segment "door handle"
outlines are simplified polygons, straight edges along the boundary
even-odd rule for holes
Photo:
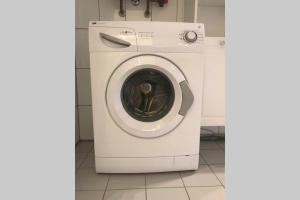
[[[116,37],[114,37],[110,35],[102,33],[99,33],[99,35],[101,38],[101,39],[109,42],[114,44],[116,45],[110,45],[106,43],[109,46],[115,48],[125,48],[131,46],[131,43],[128,42],[123,40]]]
[[[180,115],[185,116],[189,109],[193,103],[194,99],[194,96],[186,80],[183,81],[179,83],[179,84],[181,88],[182,94],[182,103],[179,112]]]

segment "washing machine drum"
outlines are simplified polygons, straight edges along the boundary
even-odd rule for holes
[[[156,137],[161,136],[170,132],[179,125],[187,113],[193,102],[193,94],[189,87],[188,83],[183,74],[175,64],[168,60],[159,56],[149,55],[140,55],[127,60],[117,67],[111,76],[108,83],[106,94],[106,100],[108,109],[111,116],[115,123],[122,129],[129,134],[139,137]]]
[[[144,122],[153,122],[158,120],[164,117],[171,109],[173,105],[175,96],[174,88],[171,82],[167,76],[161,72],[155,69],[148,68],[138,70],[129,76],[125,81],[121,90],[121,98],[123,106],[128,114],[135,119]]]

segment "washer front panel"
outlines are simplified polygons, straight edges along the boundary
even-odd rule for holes
[[[144,137],[148,138],[157,137],[168,133],[179,125],[183,118],[183,115],[178,114],[182,103],[182,92],[179,83],[185,80],[184,76],[180,70],[170,61],[161,57],[152,55],[140,55],[127,60],[119,66],[116,69],[111,76],[107,86],[106,95],[106,103],[110,114],[115,123],[123,130],[132,135],[139,137]],[[165,116],[160,119],[156,121],[148,122],[144,122],[136,119],[129,115],[123,106],[121,98],[122,87],[129,76],[139,70],[150,68],[158,71],[165,75],[171,82],[173,86],[174,92],[174,99],[173,106]]]

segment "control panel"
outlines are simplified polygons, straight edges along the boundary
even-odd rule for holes
[[[92,22],[90,25],[90,34],[91,38],[96,38],[94,41],[90,40],[90,47],[95,47],[94,50],[101,51],[127,51],[150,52],[187,52],[194,53],[203,51],[205,33],[203,24],[197,23],[151,22]]]

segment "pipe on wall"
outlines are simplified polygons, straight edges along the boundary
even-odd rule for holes
[[[146,18],[150,17],[150,4],[151,0],[147,0],[146,5],[146,9],[144,15]]]
[[[119,15],[122,17],[126,16],[125,15],[124,2],[124,0],[120,0],[120,6]]]

